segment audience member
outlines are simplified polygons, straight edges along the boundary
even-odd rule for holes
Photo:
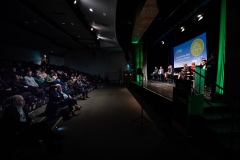
[[[74,89],[83,95],[82,98],[84,100],[88,100],[86,99],[91,97],[88,96],[88,91],[89,90],[85,89],[79,85],[79,81],[77,79],[74,83],[73,88]]]
[[[55,76],[55,72],[49,72],[51,73],[47,74],[45,81],[48,85],[54,85],[54,82],[56,78]]]
[[[32,76],[32,71],[30,70],[29,69],[24,77],[25,83],[30,87],[34,89],[35,93],[36,96],[40,98],[45,98],[44,86],[40,86],[35,80]]]
[[[33,77],[36,82],[40,87],[44,87],[45,85],[45,80],[43,76],[41,76],[41,71],[40,70],[36,70],[34,75],[33,76]]]
[[[25,72],[25,68],[22,64],[21,62],[17,62],[16,67],[16,69],[17,75],[22,76],[23,76]]]
[[[1,78],[1,74],[0,77],[0,102],[2,102],[2,101],[7,99],[8,98],[9,98],[15,94],[15,92],[11,87],[9,84],[8,85],[6,81]]]
[[[60,84],[56,84],[57,88],[57,91],[61,93],[63,96],[63,97],[65,100],[70,99],[74,104],[74,109],[77,110],[81,110],[79,109],[83,107],[81,105],[80,107],[77,103],[77,99],[73,98],[70,94],[67,93],[62,90],[62,86]]]
[[[25,142],[33,143],[37,144],[40,139],[42,139],[44,144],[50,148],[54,145],[54,141],[63,140],[64,136],[53,132],[46,122],[42,121],[43,122],[38,122],[35,120],[30,118],[26,110],[24,98],[20,95],[13,95],[11,99],[11,105],[8,106],[4,111],[2,115],[3,130],[2,130],[7,138],[7,140],[11,139],[12,140],[17,144]]]
[[[64,109],[67,108],[69,113],[70,113],[74,116],[78,116],[77,115],[74,111],[73,105],[74,107],[75,105],[75,103],[70,99],[64,99],[64,97],[62,93],[57,90],[57,86],[56,85],[52,85],[50,88],[49,93],[49,102],[57,104],[58,108]]]
[[[35,94],[35,89],[30,86],[27,85],[23,78],[21,78],[17,75],[13,75],[12,77],[11,84],[12,88],[15,89],[16,89],[17,93],[21,94],[23,92],[32,92],[30,93]]]

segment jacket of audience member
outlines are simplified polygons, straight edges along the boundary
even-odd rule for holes
[[[4,126],[5,131],[9,133],[7,134],[14,134],[16,133],[27,125],[30,124],[30,123],[32,119],[29,118],[31,117],[29,117],[27,112],[26,107],[24,107],[22,108],[24,113],[26,117],[27,123],[22,123],[20,120],[20,115],[17,109],[18,108],[12,105],[11,105],[9,106],[4,110],[4,114],[2,115],[2,119]]]

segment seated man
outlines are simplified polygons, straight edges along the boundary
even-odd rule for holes
[[[57,88],[57,91],[61,93],[63,95],[63,99],[65,100],[70,99],[74,105],[73,108],[74,106],[74,110],[81,110],[79,109],[83,107],[77,104],[77,99],[73,97],[68,93],[63,91],[62,88],[63,87],[59,84],[56,84]]]
[[[1,99],[0,103],[1,102],[14,95],[15,93],[15,92],[11,87],[6,81],[2,79],[1,75],[0,74],[0,101]]]
[[[153,80],[155,76],[155,74],[156,76],[158,72],[158,68],[156,66],[154,70],[150,75]]]
[[[88,90],[83,87],[79,85],[79,81],[77,80],[74,82],[73,89],[77,91],[77,92],[82,94],[82,99],[84,100],[88,100],[86,99],[91,97],[88,96]]]
[[[74,100],[73,102],[73,100],[69,98],[65,99],[63,94],[58,90],[57,85],[52,85],[49,90],[49,102],[57,104],[56,113],[58,109],[67,109],[68,113],[68,115],[66,116],[69,116],[69,112],[70,113],[74,116],[76,116],[79,115],[74,112],[75,109],[74,107],[76,104]],[[65,118],[69,118],[69,117],[65,117]]]
[[[35,89],[32,87],[27,85],[23,78],[21,78],[17,75],[13,75],[12,77],[11,84],[12,88],[16,90],[16,92],[20,94],[24,92],[29,92],[33,94],[34,96],[35,92]]]
[[[37,84],[41,87],[44,87],[45,85],[45,80],[41,75],[41,71],[40,70],[36,70],[34,75],[32,76]]]
[[[2,117],[3,129],[5,137],[6,143],[9,143],[9,140],[12,140],[13,143],[20,144],[24,142],[36,143],[37,144],[40,139],[42,139],[44,144],[51,148],[53,146],[54,142],[54,141],[61,140],[65,137],[65,136],[54,133],[45,121],[39,122],[35,120],[30,118],[26,110],[24,98],[20,95],[13,95],[11,99],[11,105],[8,106],[4,111]]]
[[[25,83],[29,86],[36,88],[40,87],[39,86],[38,84],[33,77],[32,72],[30,69],[29,71],[27,71],[25,76],[24,77]]]
[[[162,67],[161,65],[158,71],[158,77],[159,81],[163,81],[162,80],[164,76],[164,69]]]
[[[165,76],[166,81],[170,78],[169,75],[170,77],[173,73],[173,70],[172,65],[169,65],[168,67],[168,71],[164,73],[164,78]]]
[[[25,77],[24,75],[24,80],[27,85],[33,89],[34,89],[36,97],[41,98],[45,98],[46,96],[46,92],[45,94],[43,86],[41,86],[37,83],[33,77],[31,69],[30,71],[29,69],[26,73]]]

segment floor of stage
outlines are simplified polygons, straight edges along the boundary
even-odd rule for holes
[[[133,82],[140,86],[143,86],[144,88],[154,92],[157,94],[158,94],[163,97],[171,101],[172,101],[173,95],[173,87],[175,87],[175,83],[162,82],[158,81],[150,80],[146,81],[148,80],[145,80],[141,81],[137,81]],[[204,95],[205,99],[209,100],[210,101],[211,101],[209,88],[205,88]]]

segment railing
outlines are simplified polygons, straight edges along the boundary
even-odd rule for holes
[[[232,112],[232,117],[231,128],[230,143],[230,149],[233,150],[234,134],[235,127],[236,113],[237,100],[237,96],[233,94],[224,88],[223,88],[217,84],[216,83],[215,81],[215,86],[221,89],[226,93],[232,97],[233,99],[234,105],[233,103]],[[204,76],[200,73],[194,70],[192,71],[196,74],[197,74],[209,82],[210,82],[209,78]],[[204,97],[205,102],[207,102],[212,108],[213,106],[210,101],[205,98]],[[223,115],[222,115],[220,111],[218,109],[219,114],[226,120],[227,118]],[[193,89],[196,93],[200,93],[198,92],[197,92],[193,87]]]

